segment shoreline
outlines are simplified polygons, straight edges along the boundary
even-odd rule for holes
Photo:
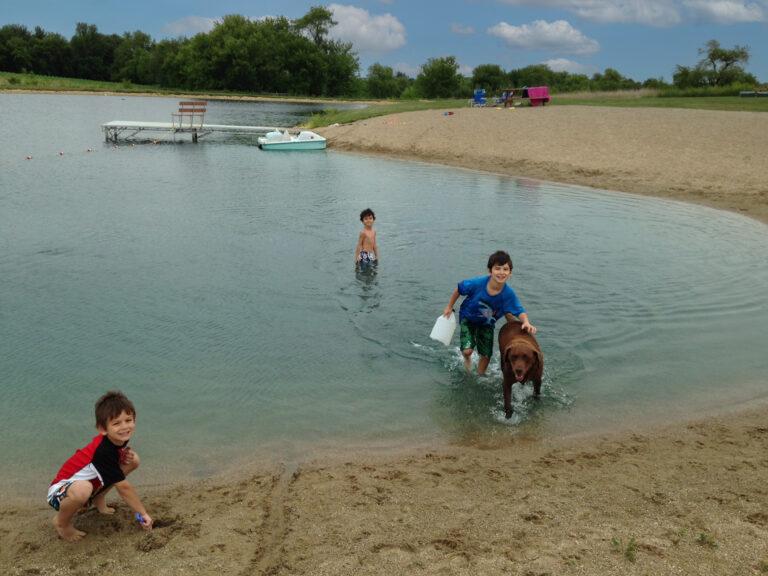
[[[341,150],[467,168],[495,174],[584,186],[610,192],[617,191],[689,202],[738,213],[768,224],[768,155],[761,152],[768,149],[768,115],[754,112],[733,112],[673,109],[564,106],[556,107],[503,109],[499,108],[458,108],[449,115],[444,111],[409,112],[374,118],[352,124],[319,128],[314,130],[327,138],[329,147]]]
[[[710,415],[668,424],[554,438],[523,435],[512,438],[491,438],[475,445],[420,446],[393,452],[355,451],[285,462],[263,462],[228,476],[151,486],[142,483],[141,469],[134,479],[157,528],[149,534],[138,529],[124,503],[111,518],[88,512],[75,522],[89,535],[74,546],[55,539],[42,495],[36,503],[7,505],[0,514],[0,569],[8,575],[118,573],[127,576],[154,574],[388,575],[393,574],[523,574],[527,575],[768,574],[768,399],[762,398],[744,405],[727,406]],[[527,177],[694,202],[730,210],[768,224],[768,146],[768,115],[738,116],[748,113],[560,108],[514,110],[462,109],[447,117],[442,111],[406,113],[320,130],[337,149],[427,161],[512,176]]]
[[[102,516],[92,511],[78,517],[77,526],[90,534],[74,546],[55,538],[48,522],[52,512],[41,505],[6,505],[0,520],[0,564],[8,574],[83,574],[95,570],[135,575],[150,573],[209,574],[541,574],[761,574],[768,557],[768,489],[764,488],[768,448],[768,398],[747,406],[735,407],[720,414],[659,427],[551,439],[524,436],[472,447],[456,446],[437,450],[424,447],[399,454],[353,454],[298,463],[266,463],[231,476],[138,488],[157,525],[150,534],[137,529],[126,506],[113,496],[118,512],[113,516]]]

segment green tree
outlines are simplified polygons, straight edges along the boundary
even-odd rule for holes
[[[59,34],[45,32],[42,28],[36,27],[31,46],[32,69],[38,74],[58,76],[72,76],[73,72],[71,49],[68,40]]]
[[[111,80],[111,69],[114,59],[114,53],[121,40],[117,35],[106,36],[99,33],[95,25],[83,23],[77,23],[75,33],[70,42],[74,63],[74,73],[76,77],[95,80]]]
[[[169,39],[163,40],[155,44],[150,56],[150,73],[152,78],[152,82],[166,87],[183,87],[185,83],[182,73],[182,59],[180,55],[181,50],[184,45],[190,41],[187,39],[180,38],[178,39]]]
[[[461,89],[462,76],[458,73],[458,65],[454,56],[437,58],[431,58],[421,67],[421,71],[416,80],[417,87],[420,94],[427,98],[446,98],[458,96]]]
[[[590,81],[587,75],[583,74],[572,74],[564,71],[559,73],[555,73],[555,81],[553,85],[553,90],[557,92],[564,92],[587,91],[590,87]]]
[[[202,81],[215,89],[247,91],[254,89],[254,74],[252,62],[253,52],[258,44],[255,40],[255,28],[258,24],[241,15],[226,15],[221,21],[216,23],[213,30],[209,33],[206,55],[210,60],[209,64],[211,75]]]
[[[678,88],[683,89],[701,87],[706,85],[706,80],[704,74],[700,69],[677,65],[674,73],[673,74],[673,85]]]
[[[687,88],[728,86],[737,83],[741,83],[753,85],[757,84],[757,80],[753,75],[746,72],[742,65],[746,65],[750,58],[748,46],[736,46],[732,49],[724,49],[717,40],[709,40],[704,47],[698,50],[699,54],[705,56],[694,68],[677,65],[673,77],[673,83],[675,87],[683,89]]]
[[[338,96],[352,93],[355,89],[357,76],[359,69],[359,61],[352,48],[352,44],[340,41],[330,41],[323,45],[325,55],[327,76],[325,86],[324,94],[328,96]]]
[[[713,86],[721,86],[740,81],[746,73],[740,63],[747,64],[750,58],[748,46],[736,46],[730,50],[722,48],[719,42],[713,39],[708,41],[704,48],[699,48],[699,55],[706,55],[699,63],[697,67],[701,70],[706,72],[705,76],[709,84]]]
[[[100,34],[94,24],[78,23],[74,34],[69,41],[58,35],[47,33],[39,26],[32,35],[24,26],[12,25],[0,26],[0,69],[14,72],[29,71],[98,80],[131,81],[137,83],[201,90],[228,90],[334,96],[363,93],[365,82],[358,78],[359,62],[351,43],[328,39],[327,35],[334,23],[330,10],[315,6],[303,17],[293,23],[283,16],[254,21],[240,15],[225,15],[209,33],[155,43],[149,35],[138,30],[121,36]],[[404,84],[398,79],[398,87]]]
[[[392,68],[378,63],[375,63],[369,67],[367,79],[369,95],[374,98],[390,98],[399,96],[402,91],[399,86]]]
[[[629,78],[622,76],[617,70],[607,67],[603,73],[595,73],[591,80],[591,89],[601,91],[631,90],[640,88],[639,83]]]
[[[122,81],[127,80],[135,83],[146,84],[154,83],[151,62],[151,54],[154,48],[154,42],[150,36],[143,32],[138,31],[131,33],[125,33],[115,51],[111,75],[113,81]]]
[[[25,26],[13,24],[9,24],[0,28],[0,70],[11,72],[19,72],[31,70],[32,64],[32,55],[30,50],[31,38],[32,37],[29,31]]]
[[[398,97],[402,97],[403,93],[415,83],[415,80],[402,71],[398,71],[395,75],[395,81],[397,85],[397,89],[396,94]]]
[[[545,85],[553,87],[554,72],[545,64],[540,64],[536,65],[531,65],[523,68],[510,71],[509,76],[511,86],[517,88],[539,86]]]
[[[552,92],[564,92],[585,91],[590,89],[591,85],[590,79],[585,74],[574,74],[564,71],[555,72],[545,64],[538,64],[529,66],[519,69],[510,70],[508,74],[508,85],[519,89],[526,86],[548,86]]]
[[[507,87],[508,79],[507,75],[499,65],[495,64],[483,64],[474,68],[471,81],[474,88],[485,88],[489,93],[493,93]]]
[[[307,33],[312,40],[316,45],[320,45],[324,43],[330,28],[337,24],[333,19],[332,12],[326,8],[321,6],[313,6],[304,16],[294,21],[293,24],[298,31]]]
[[[200,33],[181,45],[176,58],[176,68],[181,82],[178,86],[193,89],[214,89],[214,73],[211,63],[211,40],[209,34]]]
[[[669,84],[665,82],[661,76],[657,78],[649,78],[642,82],[642,88],[660,89],[669,87]]]

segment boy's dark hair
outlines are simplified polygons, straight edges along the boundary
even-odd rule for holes
[[[495,265],[502,266],[508,264],[511,270],[513,269],[513,265],[512,260],[510,256],[507,252],[503,251],[496,251],[489,257],[487,265],[488,270],[491,270]]]
[[[122,392],[113,390],[106,393],[98,399],[95,405],[95,410],[96,426],[106,430],[108,421],[117,417],[124,411],[131,415],[136,416],[136,412],[133,404]]]
[[[369,216],[373,217],[374,221],[376,217],[374,213],[370,208],[365,208],[360,214],[360,222],[361,220],[362,222],[365,217]]]

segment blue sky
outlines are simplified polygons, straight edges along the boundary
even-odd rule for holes
[[[339,24],[331,31],[334,37],[352,42],[359,56],[363,74],[371,63],[379,62],[414,76],[429,57],[454,55],[466,75],[478,64],[497,63],[506,70],[544,62],[554,69],[591,74],[611,67],[636,80],[661,77],[669,81],[677,64],[693,66],[700,58],[697,52],[709,39],[716,39],[726,48],[744,44],[750,48],[751,59],[746,68],[764,82],[768,82],[768,0],[359,0],[329,3],[316,0],[220,0],[216,2],[193,0],[0,0],[0,25],[11,23],[39,27],[71,38],[77,21],[96,25],[103,34],[142,30],[157,40],[209,30],[216,20],[227,14],[241,14],[254,19],[270,16],[302,17],[313,4],[330,8]]]

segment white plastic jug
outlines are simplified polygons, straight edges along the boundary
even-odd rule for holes
[[[446,346],[450,344],[456,327],[456,318],[454,313],[451,313],[450,317],[447,318],[443,315],[439,315],[430,334],[430,338],[441,342]]]

